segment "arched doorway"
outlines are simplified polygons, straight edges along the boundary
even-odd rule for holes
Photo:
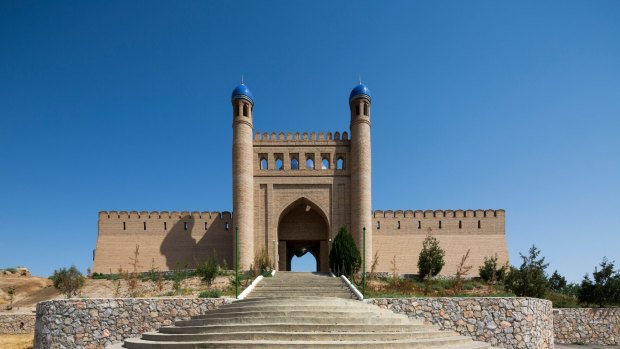
[[[328,260],[328,252],[329,227],[324,213],[315,205],[309,200],[303,198],[296,201],[284,210],[280,217],[278,227],[278,250],[279,258],[278,269],[284,271],[291,271],[291,261],[294,256],[300,257],[310,252],[316,260],[316,271],[329,271]]]

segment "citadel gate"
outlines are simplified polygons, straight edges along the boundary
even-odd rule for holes
[[[248,87],[242,84],[234,89],[232,96],[232,170],[233,212],[103,211],[99,213],[97,247],[94,256],[94,272],[109,273],[119,268],[128,269],[136,245],[140,246],[141,271],[148,271],[150,267],[169,270],[179,267],[191,268],[194,263],[214,254],[229,267],[234,266],[237,243],[240,269],[246,269],[255,263],[256,254],[266,253],[279,270],[290,270],[292,257],[311,253],[317,261],[317,271],[327,271],[330,242],[345,225],[362,251],[362,230],[366,228],[366,269],[370,270],[376,252],[376,270],[382,272],[390,271],[392,261],[397,263],[399,272],[405,274],[417,273],[417,258],[426,234],[436,235],[446,253],[442,275],[453,275],[463,255],[471,250],[468,264],[481,266],[486,256],[498,255],[500,263],[508,261],[504,210],[401,210],[371,211],[371,98],[369,89],[363,84],[355,86],[349,96],[349,132],[256,132],[253,118],[254,98]],[[421,159],[424,149],[404,149],[412,159]],[[281,117],[294,117],[295,110],[281,110]],[[234,242],[235,230],[238,226],[238,241]],[[426,186],[412,179],[411,185]],[[464,156],[473,155],[466,152],[456,152]]]
[[[303,198],[296,201],[283,211],[280,217],[278,225],[278,242],[277,246],[278,252],[278,269],[284,271],[290,271],[292,258],[295,256],[300,257],[308,253],[312,254],[316,261],[316,271],[329,272],[328,258],[329,252],[329,228],[327,220],[324,213],[315,205],[307,199]]]

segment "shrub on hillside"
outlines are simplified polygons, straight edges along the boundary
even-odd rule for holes
[[[196,273],[202,279],[203,283],[204,281],[209,287],[215,279],[219,273],[219,265],[215,253],[214,253],[201,264],[197,264]]]
[[[70,268],[62,268],[58,270],[55,270],[53,274],[50,278],[53,282],[54,287],[64,294],[67,298],[71,298],[73,296],[77,296],[80,288],[84,285],[85,278],[82,274],[73,264]]]
[[[201,298],[218,298],[222,296],[222,292],[218,290],[206,290],[208,291],[204,291],[200,292],[198,297]]]
[[[520,255],[522,262],[520,268],[511,267],[505,281],[506,287],[520,297],[529,297],[544,298],[545,295],[549,288],[549,283],[546,276],[545,271],[548,265],[545,261],[544,257],[539,258],[540,252],[534,245],[530,248],[528,256]]]
[[[332,272],[338,276],[342,275],[346,275],[350,276],[359,269],[361,262],[361,254],[355,243],[354,239],[344,226],[342,226],[333,241],[331,250],[329,256],[329,262]]]
[[[496,253],[494,256],[484,258],[483,265],[479,267],[479,276],[485,281],[492,284],[503,281],[505,278],[508,267],[507,265],[498,266],[498,257]]]
[[[613,304],[620,304],[620,271],[614,271],[614,261],[610,262],[604,257],[600,265],[600,270],[595,269],[593,276],[594,280],[591,280],[588,274],[585,275],[578,293],[578,298],[581,304],[595,304],[601,307]]]

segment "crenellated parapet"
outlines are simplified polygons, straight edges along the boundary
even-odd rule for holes
[[[346,142],[350,141],[349,134],[345,131],[341,133],[337,131],[335,132],[295,132],[256,132],[254,136],[254,144],[264,142],[302,142],[306,141],[315,142]]]
[[[227,211],[218,212],[218,211],[173,211],[99,211],[99,219],[104,220],[106,219],[111,220],[117,219],[132,220],[168,219],[186,219],[190,218],[195,219],[200,219],[213,220],[217,219],[230,221],[232,218],[232,213]]]
[[[505,217],[505,210],[501,209],[497,210],[490,209],[484,210],[479,209],[477,210],[462,210],[457,210],[391,210],[376,210],[372,213],[374,218],[470,218]]]
[[[418,233],[425,234],[429,232],[437,234],[505,234],[505,210],[480,209],[476,210],[462,210],[377,210],[373,212],[373,228],[375,233],[380,235],[406,233]]]

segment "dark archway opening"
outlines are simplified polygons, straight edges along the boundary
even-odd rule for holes
[[[316,259],[316,271],[320,271],[325,272],[329,271],[328,260],[328,243],[329,233],[327,221],[322,211],[307,199],[300,199],[291,205],[282,213],[278,227],[278,252],[279,258],[278,269],[284,271],[292,271],[291,264],[293,257],[300,257],[310,253]]]

